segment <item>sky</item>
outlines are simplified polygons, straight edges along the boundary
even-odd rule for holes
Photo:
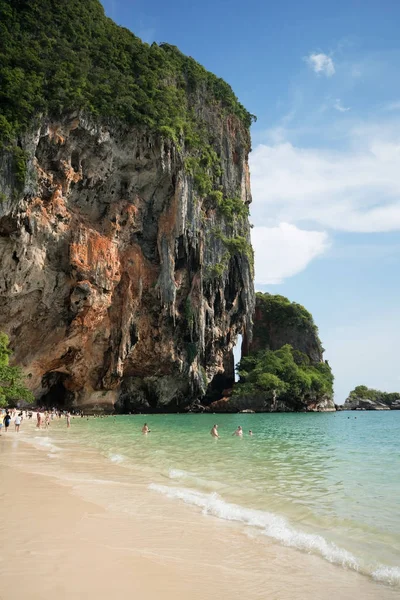
[[[185,0],[154,1],[134,0],[103,0],[106,13],[118,23],[130,29],[146,42],[169,42],[230,83],[240,101],[258,118],[252,128],[251,179],[253,201],[251,209],[252,237],[255,253],[256,290],[282,294],[303,305],[313,314],[328,359],[335,376],[335,402],[342,403],[352,388],[361,384],[387,391],[400,391],[400,373],[398,369],[400,273],[400,40],[398,32],[400,4],[397,0],[340,0],[330,3],[312,0],[246,0],[206,0],[196,3]]]

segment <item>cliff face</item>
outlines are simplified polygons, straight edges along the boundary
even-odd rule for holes
[[[328,411],[335,410],[333,399],[333,377],[329,365],[323,361],[323,349],[312,316],[303,306],[291,302],[283,296],[257,293],[252,342],[244,337],[242,352],[243,356],[239,366],[240,381],[234,386],[232,395],[211,404],[210,410],[234,412],[242,410],[250,410],[262,412],[291,411]]]
[[[27,158],[27,175],[22,186],[16,180],[14,155],[8,150],[1,151],[0,193],[0,329],[9,334],[16,362],[22,365],[38,401],[78,407],[129,410],[176,410],[205,395],[207,388],[225,384],[233,379],[232,348],[239,333],[250,328],[254,304],[248,219],[228,218],[209,195],[199,193],[187,163],[191,153],[159,135],[122,123],[111,125],[78,112],[64,114],[59,118],[41,117],[36,128],[19,137],[19,143]],[[225,197],[235,197],[244,206],[251,202],[247,159],[249,148],[249,133],[238,118],[208,109],[202,116],[214,133],[214,148],[221,166],[217,182]]]
[[[341,410],[390,410],[391,407],[381,402],[364,398],[347,398]],[[400,403],[398,407],[400,410]]]
[[[302,306],[288,300],[284,296],[258,293],[256,299],[253,334],[251,342],[244,337],[242,351],[243,355],[254,354],[261,350],[277,350],[286,344],[290,344],[294,349],[307,355],[312,363],[323,363],[323,349],[311,314]]]
[[[254,302],[248,208],[251,201],[248,165],[251,116],[238,101],[229,85],[169,44],[147,44],[106,17],[99,0],[56,2],[49,0],[0,0],[0,260],[0,329],[9,334],[15,362],[22,365],[39,403],[120,410],[177,410],[234,380],[232,348],[238,333],[250,328]]]

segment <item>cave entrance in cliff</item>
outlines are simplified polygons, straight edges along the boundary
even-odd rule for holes
[[[242,335],[239,335],[236,343],[232,350],[226,355],[224,363],[224,372],[216,374],[210,383],[204,400],[206,405],[207,404],[220,399],[224,396],[230,395],[233,385],[238,379],[236,372],[236,367],[242,356]]]
[[[44,375],[42,379],[42,386],[45,391],[38,402],[40,404],[44,407],[49,408],[66,409],[71,407],[74,396],[75,395],[64,386],[69,377],[68,375],[62,372],[52,371]]]

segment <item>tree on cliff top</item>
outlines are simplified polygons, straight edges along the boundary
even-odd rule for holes
[[[273,322],[283,326],[295,326],[310,330],[318,334],[318,330],[311,314],[304,306],[295,302],[291,302],[288,298],[278,294],[274,295],[269,293],[256,292],[257,308],[261,309],[265,315],[265,320]]]
[[[23,382],[23,374],[20,368],[16,366],[13,367],[9,366],[9,358],[12,353],[9,347],[9,341],[8,336],[4,333],[0,331],[0,407],[3,407],[14,401],[23,400],[31,403],[34,399],[33,394],[26,388]]]
[[[100,0],[68,0],[62,3],[51,0],[0,0],[0,142],[13,142],[16,135],[31,127],[34,117],[45,115],[57,117],[65,111],[83,110],[103,118],[113,118],[160,132],[167,137],[175,137],[182,134],[193,139],[200,133],[199,118],[195,113],[196,98],[201,97],[205,105],[212,105],[222,113],[236,116],[248,128],[254,118],[239,102],[228,84],[205,69],[193,59],[184,55],[174,46],[167,44],[146,44],[128,30],[117,25],[105,15]]]

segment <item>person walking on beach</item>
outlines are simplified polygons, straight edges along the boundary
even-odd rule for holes
[[[142,433],[145,434],[149,433],[151,431],[148,426],[146,422],[142,428]]]
[[[19,432],[21,421],[21,415],[19,414],[17,414],[14,421],[15,427],[15,431],[18,432]]]
[[[242,437],[243,435],[243,431],[241,426],[238,426],[238,427],[234,433],[231,435],[236,436]]]
[[[6,434],[11,420],[11,416],[7,410],[3,420],[5,430]]]
[[[67,412],[66,414],[67,428],[70,428],[71,418],[70,412]]]
[[[218,425],[216,424],[214,424],[210,432],[211,436],[216,439],[220,437],[219,436],[217,429],[218,429]]]

